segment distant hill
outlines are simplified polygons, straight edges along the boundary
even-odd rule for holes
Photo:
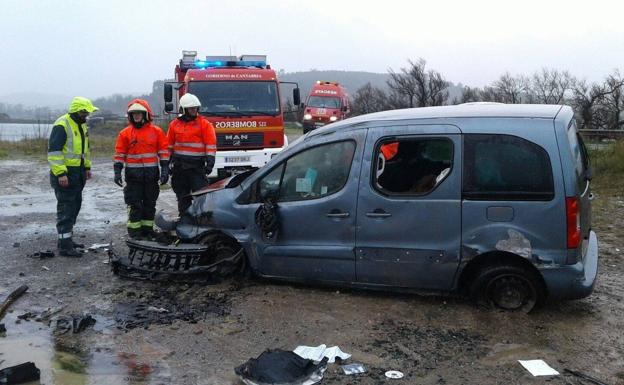
[[[390,76],[386,73],[376,73],[360,71],[316,70],[297,72],[286,72],[281,70],[278,75],[281,81],[297,82],[301,90],[302,99],[305,100],[313,84],[318,80],[327,81],[336,81],[344,85],[352,98],[356,91],[367,83],[386,91],[388,90],[387,80]],[[10,94],[0,95],[0,103],[4,103],[6,111],[0,111],[6,113],[13,118],[35,118],[38,113],[36,108],[45,108],[51,110],[65,110],[73,96],[43,93],[12,93]],[[142,97],[147,99],[155,111],[162,111],[163,107],[162,91],[163,87],[163,80],[158,80],[153,83],[153,88],[142,95],[136,94],[125,94],[125,90],[121,90],[116,94],[94,99],[95,104],[103,110],[113,114],[125,116],[125,109],[128,101],[135,97]],[[448,103],[452,102],[454,98],[461,96],[461,83],[459,86],[452,84],[449,88],[449,96]],[[19,112],[14,108],[21,104],[23,108]],[[288,95],[288,89],[284,88],[284,95]]]

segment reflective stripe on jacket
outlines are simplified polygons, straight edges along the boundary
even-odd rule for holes
[[[57,176],[68,173],[67,167],[80,167],[82,164],[87,170],[91,168],[89,144],[86,124],[79,125],[71,118],[69,114],[65,114],[58,118],[55,122],[53,126],[62,126],[65,130],[66,136],[66,140],[61,151],[48,151],[48,160],[52,174]],[[81,127],[84,137],[84,146],[80,130]]]
[[[113,162],[124,164],[127,168],[158,167],[159,160],[164,161],[169,161],[168,142],[161,128],[151,123],[148,123],[139,128],[129,125],[122,130],[117,137]]]
[[[167,134],[170,152],[172,157],[177,158],[196,158],[216,155],[216,136],[214,128],[210,122],[204,116],[198,116],[195,120],[187,121],[178,118],[171,122]]]

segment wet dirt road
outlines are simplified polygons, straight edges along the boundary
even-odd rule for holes
[[[104,249],[88,252],[79,260],[56,257],[49,259],[29,258],[29,254],[48,249],[55,250],[55,200],[48,181],[47,164],[36,161],[0,161],[0,299],[22,284],[30,285],[29,291],[13,305],[3,321],[8,331],[0,340],[0,368],[30,360],[42,370],[42,384],[239,384],[232,369],[269,348],[293,349],[299,345],[336,345],[353,356],[348,362],[362,362],[369,371],[365,374],[346,377],[337,364],[330,364],[321,384],[589,384],[571,376],[533,377],[517,363],[517,359],[542,359],[561,372],[566,368],[580,371],[610,384],[624,384],[624,307],[623,270],[624,196],[600,194],[594,202],[594,227],[599,234],[601,256],[599,278],[594,294],[585,300],[552,304],[529,315],[505,313],[478,308],[463,299],[390,294],[284,284],[257,280],[234,280],[211,286],[167,285],[121,280],[111,274]],[[75,231],[77,241],[87,244],[114,242],[117,251],[123,252],[126,215],[121,190],[112,183],[112,168],[108,161],[97,161],[94,167],[94,177],[85,190],[83,207]],[[77,334],[58,327],[59,322],[88,312],[98,322]],[[176,201],[170,190],[162,191],[158,207],[173,213]],[[385,379],[385,370],[400,370],[406,375],[402,380]]]

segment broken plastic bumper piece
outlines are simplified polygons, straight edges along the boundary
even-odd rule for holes
[[[145,280],[189,282],[217,282],[221,279],[234,273],[239,266],[244,253],[242,249],[232,255],[222,258],[217,258],[211,245],[189,244],[184,243],[165,245],[152,241],[127,240],[127,244],[129,251],[128,256],[119,256],[110,248],[109,253],[110,264],[113,273],[126,278]]]

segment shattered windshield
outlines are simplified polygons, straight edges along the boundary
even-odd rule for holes
[[[263,115],[274,116],[280,113],[280,107],[276,83],[268,81],[264,82],[257,81],[253,82],[231,81],[224,81],[214,82],[189,82],[189,92],[197,96],[201,102],[200,113],[207,115],[232,116]]]

